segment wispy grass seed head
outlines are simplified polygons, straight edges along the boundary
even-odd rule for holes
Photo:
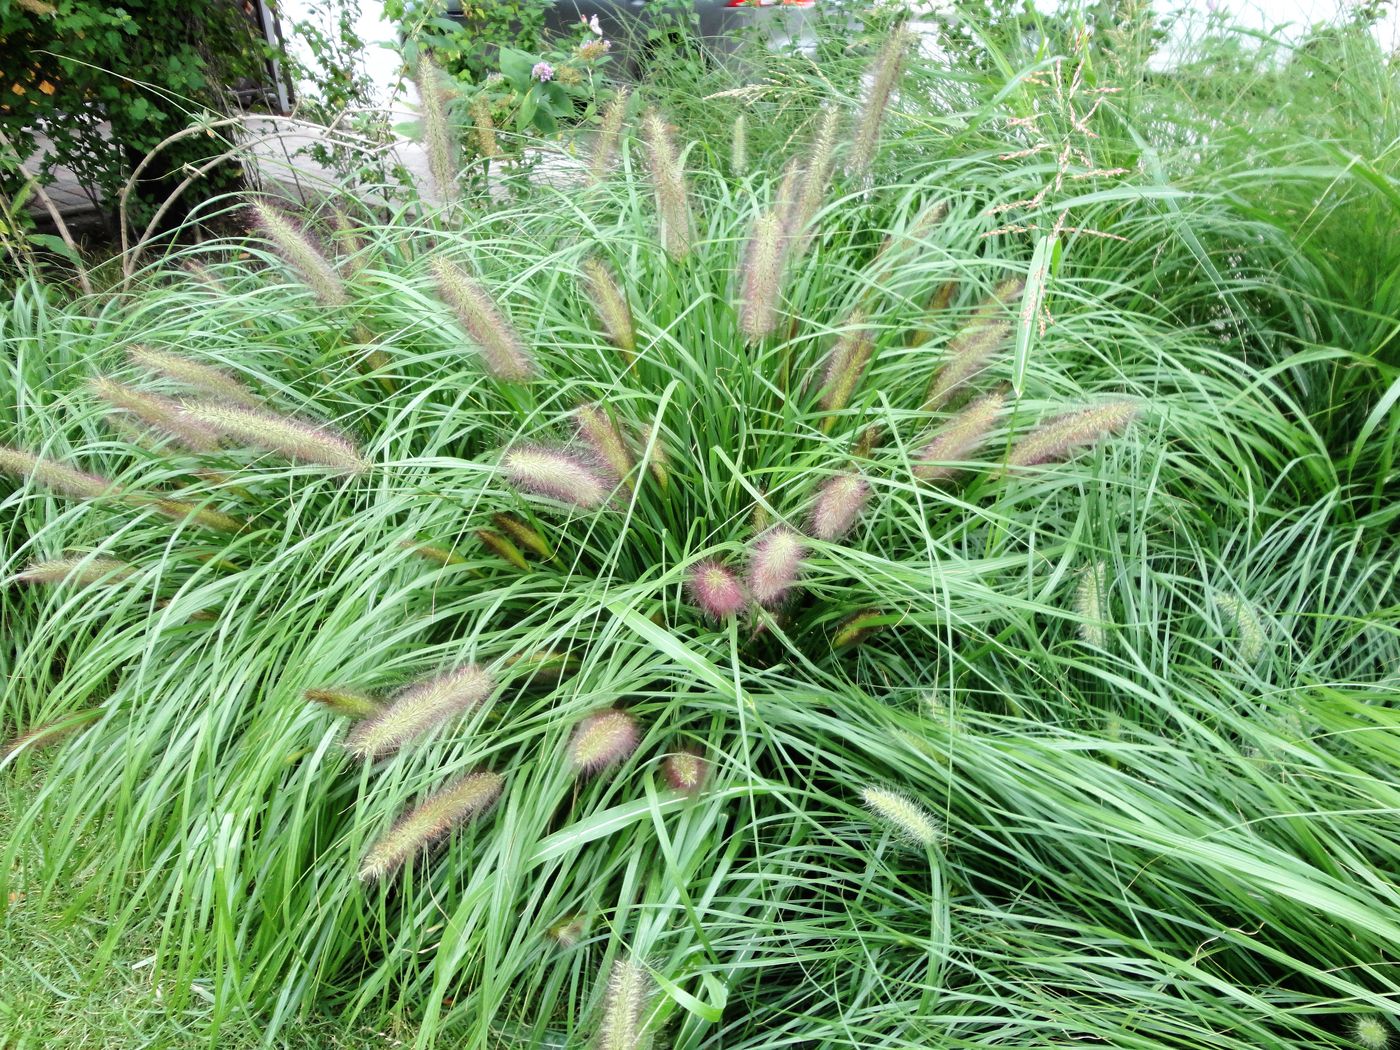
[[[420,55],[415,80],[420,100],[421,126],[423,142],[426,149],[430,177],[440,200],[452,201],[459,193],[458,176],[461,167],[457,139],[450,124],[448,105],[450,96],[445,75],[432,59],[425,55]]]
[[[957,474],[961,467],[984,443],[1004,408],[1005,396],[998,392],[976,400],[944,424],[933,438],[917,454],[914,475],[924,480],[935,481],[948,479]]]
[[[223,401],[252,408],[260,407],[262,403],[245,385],[219,368],[189,359],[184,356],[137,345],[128,351],[128,358],[133,365],[155,374],[171,379]]]
[[[629,101],[629,92],[622,87],[604,109],[598,133],[594,141],[586,184],[592,186],[601,182],[610,171],[615,160]]]
[[[636,349],[636,338],[632,315],[625,295],[606,265],[598,258],[588,258],[581,265],[588,298],[610,341],[623,352],[630,360]]]
[[[591,457],[565,447],[526,444],[508,450],[502,460],[503,469],[510,482],[519,490],[586,509],[596,509],[606,503],[612,489],[603,472]]]
[[[736,615],[747,606],[747,598],[739,581],[733,572],[717,560],[706,559],[693,566],[688,576],[687,586],[693,603],[709,618],[717,621]]]
[[[441,296],[452,309],[469,338],[479,348],[485,368],[497,379],[512,382],[522,382],[535,378],[537,371],[536,364],[519,334],[506,318],[497,305],[481,286],[457,265],[440,256],[432,259],[431,266]]]
[[[212,401],[190,403],[184,407],[184,415],[194,423],[211,431],[256,447],[279,454],[292,461],[317,465],[346,474],[359,474],[369,470],[369,463],[349,440],[325,426],[278,415],[268,411],[254,410]]]
[[[914,39],[910,31],[900,28],[888,38],[873,62],[869,82],[857,122],[857,128],[851,151],[849,167],[853,175],[860,177],[868,171],[874,159],[891,99],[898,84],[904,58]]]
[[[686,749],[667,756],[663,766],[665,778],[672,789],[691,795],[696,795],[703,790],[708,779],[710,770],[709,762],[697,752]]]
[[[924,807],[902,792],[875,786],[867,786],[862,791],[862,799],[868,810],[883,824],[908,843],[928,847],[934,845],[940,836],[940,824]]]
[[[350,733],[346,741],[347,750],[356,757],[368,760],[391,754],[407,743],[449,720],[475,709],[487,700],[495,690],[496,682],[491,672],[476,664],[469,664],[409,686],[398,692],[382,711],[361,721]]]
[[[1087,644],[1102,649],[1107,645],[1107,615],[1106,564],[1101,560],[1082,570],[1075,597],[1075,611],[1080,621],[1078,627],[1081,639]]]
[[[748,570],[748,587],[755,601],[767,608],[779,607],[790,595],[800,573],[806,549],[798,533],[785,526],[776,526],[757,539],[752,547]]]
[[[1380,1014],[1359,1014],[1351,1017],[1346,1025],[1348,1034],[1360,1050],[1389,1050],[1393,1044],[1394,1028]]]
[[[363,719],[382,713],[384,705],[361,691],[339,687],[315,687],[306,689],[303,695],[307,701],[317,704],[338,715],[354,719]]]
[[[859,383],[874,351],[874,334],[863,311],[855,311],[849,318],[845,329],[838,338],[828,358],[824,376],[824,384],[820,402],[824,409],[833,412],[845,408]]]
[[[574,414],[574,422],[580,439],[612,476],[631,488],[630,475],[634,464],[631,453],[621,432],[609,414],[601,405],[586,404],[579,407]]]
[[[256,201],[252,206],[255,224],[272,243],[281,257],[295,269],[322,305],[329,308],[339,308],[348,304],[350,298],[343,280],[331,262],[297,221],[269,201]]]
[[[1248,601],[1227,593],[1215,592],[1212,597],[1216,607],[1234,628],[1237,633],[1240,653],[1246,663],[1255,664],[1263,654],[1267,645],[1267,635],[1256,608]]]
[[[77,470],[61,462],[33,455],[22,450],[0,445],[0,472],[29,478],[58,493],[78,499],[93,499],[109,494],[119,494],[121,490],[116,483],[98,475]]]
[[[649,166],[660,226],[660,238],[664,249],[673,261],[681,261],[690,253],[694,236],[693,223],[688,190],[678,151],[667,125],[659,112],[654,108],[648,110],[643,119],[643,132],[649,151]]]
[[[1121,399],[1063,414],[1042,424],[1014,445],[1008,460],[1008,466],[1013,468],[1034,466],[1064,459],[1075,449],[1094,444],[1105,437],[1123,431],[1139,415],[1140,405],[1135,400]]]
[[[180,403],[168,398],[143,391],[109,378],[100,377],[91,381],[90,388],[94,394],[117,410],[136,417],[149,426],[163,432],[184,447],[195,451],[208,452],[219,448],[219,436],[214,430],[191,419]]]
[[[135,571],[135,566],[120,560],[101,557],[66,557],[31,562],[26,568],[10,577],[9,582],[34,585],[68,583],[80,586],[91,586],[99,584],[116,584],[130,577]]]
[[[749,343],[757,342],[772,332],[778,321],[777,305],[783,268],[783,227],[780,215],[775,210],[767,210],[754,220],[742,263],[740,303],[740,328]]]
[[[640,741],[639,729],[634,718],[626,712],[615,708],[608,708],[589,715],[578,724],[568,744],[568,757],[575,770],[582,774],[594,774],[625,759],[634,752]]]
[[[1020,295],[1024,287],[1023,279],[1015,278],[999,284],[991,296],[979,306],[970,320],[951,340],[945,352],[946,361],[932,380],[926,399],[926,409],[933,410],[942,409],[963,392],[969,382],[985,370],[992,358],[1010,338],[1012,327],[1007,311]]]
[[[645,1029],[648,1003],[651,995],[651,978],[645,968],[632,959],[619,959],[614,962],[609,981],[604,1007],[603,1017],[596,1044],[597,1050],[647,1050],[652,1044],[652,1039]]]
[[[869,498],[870,488],[868,480],[860,473],[850,472],[837,475],[824,482],[819,490],[810,515],[809,532],[814,538],[829,542],[839,541],[849,533],[859,518]]]
[[[393,874],[418,855],[450,834],[456,827],[484,813],[495,803],[503,787],[503,778],[494,772],[479,771],[470,773],[430,796],[419,805],[404,813],[389,830],[370,847],[361,864],[359,875],[362,881],[371,882],[383,879]]]

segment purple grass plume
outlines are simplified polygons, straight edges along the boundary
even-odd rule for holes
[[[122,490],[112,481],[98,475],[77,470],[63,463],[35,455],[7,446],[0,446],[0,473],[27,477],[58,493],[77,499],[93,499],[110,494],[119,494]]]
[[[374,716],[382,712],[384,705],[367,694],[357,690],[339,687],[316,687],[306,689],[303,695],[308,702],[315,703],[338,715],[358,720]]]
[[[620,481],[630,491],[632,487],[630,476],[634,465],[631,453],[617,425],[602,406],[594,404],[584,404],[574,412],[574,422],[579,439],[588,447],[597,461],[604,466],[609,474]]]
[[[828,357],[820,403],[828,412],[835,412],[845,408],[864,373],[874,350],[874,333],[867,324],[864,311],[853,312]]]
[[[969,321],[951,340],[945,353],[946,361],[932,380],[925,401],[925,410],[940,410],[961,393],[966,384],[984,370],[990,360],[1004,345],[1011,335],[1012,326],[1006,310],[1019,299],[1024,289],[1024,279],[1013,278],[998,285],[990,298],[982,303]]]
[[[475,771],[464,776],[431,795],[419,805],[403,813],[393,826],[370,847],[361,864],[359,876],[363,882],[373,882],[389,877],[433,845],[447,837],[454,829],[488,811],[500,795],[504,778],[492,771]]]
[[[251,408],[260,407],[262,403],[250,390],[239,381],[218,368],[191,360],[183,356],[138,345],[129,350],[128,357],[133,365],[184,384],[220,400]]]
[[[799,533],[787,527],[779,525],[769,530],[756,540],[751,551],[747,576],[749,590],[754,600],[766,608],[777,608],[789,597],[801,571],[805,548]]]
[[[635,355],[636,343],[635,330],[630,309],[625,295],[608,268],[599,258],[588,258],[582,264],[583,281],[588,300],[612,343],[623,352],[625,359],[630,362]]]
[[[809,532],[816,539],[832,542],[842,539],[850,532],[861,515],[870,495],[869,481],[860,473],[850,472],[834,476],[823,483],[819,490],[810,515]]]
[[[300,276],[322,306],[334,309],[347,305],[350,300],[344,281],[321,249],[298,222],[276,205],[265,201],[255,201],[252,206],[256,226],[273,244],[277,252]]]
[[[353,443],[330,428],[260,410],[210,401],[191,403],[185,406],[185,415],[194,423],[226,437],[278,454],[292,461],[318,465],[344,474],[359,474],[368,470],[370,465]]]
[[[626,712],[616,708],[609,708],[589,714],[576,727],[568,745],[568,759],[577,772],[586,775],[594,774],[625,759],[635,751],[640,741],[640,732],[636,720]]]
[[[906,29],[900,29],[891,35],[875,58],[861,113],[857,119],[857,129],[850,156],[849,169],[854,176],[863,177],[873,162],[890,102],[899,81],[904,57],[915,37]]]
[[[647,1010],[652,993],[652,980],[646,969],[632,958],[615,960],[610,975],[604,1005],[603,1016],[596,1042],[596,1050],[650,1050],[653,1038],[646,1032]]]
[[[611,492],[611,483],[597,463],[589,456],[564,446],[527,445],[510,448],[503,457],[502,466],[511,484],[523,491],[587,509],[596,509],[606,502]]]
[[[118,583],[130,577],[135,571],[135,566],[120,560],[101,557],[66,557],[62,558],[34,561],[6,581],[31,585],[69,583],[79,586],[109,585]]]
[[[355,757],[367,760],[381,757],[399,750],[403,745],[445,722],[468,713],[483,704],[495,690],[496,684],[493,674],[477,664],[468,664],[401,689],[379,713],[360,722],[347,737],[346,748]]]
[[[953,477],[978,449],[983,445],[1001,413],[1005,402],[1005,395],[998,392],[975,400],[943,425],[932,439],[918,451],[913,471],[916,477],[929,481],[939,481]]]
[[[497,379],[512,382],[524,382],[536,377],[537,367],[522,338],[485,290],[462,269],[445,258],[437,257],[430,263],[442,298],[452,309],[464,331],[478,348],[487,371]]]
[[[181,446],[194,451],[208,452],[219,448],[219,436],[214,430],[191,419],[180,403],[164,396],[149,393],[108,378],[99,377],[89,384],[93,394],[117,410],[135,417],[151,427],[164,433]]]
[[[1105,437],[1123,431],[1139,414],[1141,407],[1137,400],[1121,399],[1063,414],[1043,423],[1024,437],[1013,448],[1007,462],[1009,468],[1030,467],[1064,459],[1074,450],[1096,443]]]
[[[837,142],[840,134],[842,119],[840,110],[833,107],[824,111],[807,154],[807,160],[794,196],[789,188],[780,190],[780,200],[792,201],[784,216],[785,234],[789,242],[788,261],[794,265],[804,257],[817,233],[814,222],[827,193],[835,167]]]
[[[772,333],[778,321],[778,299],[784,263],[784,243],[782,218],[776,210],[768,210],[757,216],[752,225],[742,264],[740,304],[740,328],[748,343],[754,343]]]
[[[667,782],[672,789],[693,796],[703,791],[708,781],[710,772],[710,763],[695,750],[685,749],[667,756],[663,766],[664,774]]]
[[[717,621],[736,615],[747,606],[747,597],[740,582],[733,572],[717,560],[706,559],[693,566],[688,577],[687,586],[692,602],[706,617]]]
[[[688,189],[678,150],[667,125],[659,112],[653,108],[643,116],[642,127],[649,154],[649,166],[660,227],[660,238],[664,249],[673,261],[681,261],[689,254],[695,236]]]

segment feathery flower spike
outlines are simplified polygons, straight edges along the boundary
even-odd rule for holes
[[[503,777],[487,770],[470,773],[430,796],[419,805],[403,813],[392,827],[372,845],[364,857],[359,874],[362,881],[371,882],[391,876],[415,857],[446,837],[458,826],[484,813],[494,804],[502,789]]]
[[[1394,1030],[1379,1014],[1360,1014],[1350,1018],[1347,1028],[1353,1040],[1361,1050],[1387,1050],[1391,1047]]]
[[[862,797],[865,805],[874,816],[908,842],[928,847],[937,841],[940,831],[938,822],[925,808],[904,793],[884,788],[868,786],[862,790]]]
[[[673,261],[682,261],[689,253],[694,235],[688,189],[677,148],[663,119],[657,110],[649,109],[643,119],[643,130],[650,156],[649,165],[660,226],[660,238],[665,251]]]
[[[858,519],[869,497],[869,483],[862,475],[852,472],[835,476],[824,482],[819,491],[811,513],[808,532],[815,538],[829,542],[840,540],[848,534]]]
[[[344,307],[350,300],[344,282],[334,267],[296,220],[269,202],[255,201],[252,206],[257,225],[265,236],[272,241],[278,253],[301,277],[322,305],[329,308]]]
[[[115,584],[131,576],[136,568],[126,562],[115,559],[99,557],[70,557],[31,562],[26,568],[10,577],[9,582],[29,584],[53,584],[68,582],[80,586],[89,586],[97,584]]]
[[[359,691],[334,687],[318,687],[305,690],[304,695],[306,700],[320,705],[336,714],[356,719],[362,719],[382,713],[383,705],[366,694]]]
[[[708,559],[696,564],[689,573],[688,588],[693,603],[710,619],[719,620],[735,615],[745,608],[747,600],[742,587],[733,572],[716,560]]]
[[[888,106],[899,79],[904,56],[913,41],[912,33],[901,28],[889,38],[874,61],[869,85],[865,97],[851,153],[850,166],[853,175],[862,176],[867,172],[875,156]]]
[[[499,512],[492,515],[493,522],[501,532],[510,537],[515,543],[541,558],[547,560],[553,558],[553,551],[540,533],[513,514]]]
[[[624,88],[619,90],[604,111],[591,157],[586,185],[591,186],[598,184],[605,178],[612,166],[617,150],[629,98],[629,92]]]
[[[673,789],[693,796],[701,792],[704,788],[709,776],[709,762],[695,751],[687,749],[672,754],[667,757],[664,764],[664,773],[669,786]]]
[[[212,402],[196,402],[185,406],[185,414],[190,420],[215,432],[254,446],[280,454],[290,460],[318,465],[349,474],[359,474],[369,469],[369,464],[353,444],[329,428],[263,411]]]
[[[924,480],[937,481],[953,477],[982,445],[1003,409],[1005,398],[1000,392],[978,399],[947,421],[934,437],[917,454],[914,475]]]
[[[1124,399],[1070,412],[1045,422],[1023,438],[1014,446],[1008,459],[1008,467],[1015,468],[1033,466],[1064,459],[1069,453],[1083,446],[1093,444],[1107,436],[1124,430],[1140,412],[1139,402]]]
[[[740,311],[740,328],[749,343],[757,342],[772,332],[778,321],[777,303],[783,267],[783,233],[781,217],[774,209],[763,213],[754,220],[743,260]]]
[[[536,366],[521,337],[483,288],[458,266],[442,257],[435,257],[431,264],[442,298],[453,310],[461,326],[480,350],[485,367],[495,378],[506,381],[523,382],[536,376]]]
[[[575,770],[582,774],[594,774],[623,760],[633,753],[641,740],[637,722],[624,711],[614,708],[608,708],[589,715],[578,724],[568,745],[568,757]]]
[[[634,356],[636,347],[635,332],[631,313],[625,295],[604,263],[595,257],[583,261],[582,268],[585,286],[592,307],[603,326],[611,342],[622,351],[629,362]]]
[[[1006,308],[1014,304],[1024,290],[1024,281],[1018,277],[999,284],[990,298],[982,303],[969,321],[950,342],[946,351],[946,362],[932,380],[926,398],[925,410],[940,410],[959,393],[965,385],[986,367],[990,359],[1008,340],[1012,331],[1011,320],[1006,314]]]
[[[825,111],[808,152],[808,160],[790,210],[785,214],[785,234],[790,243],[789,258],[794,264],[805,255],[816,235],[816,229],[813,223],[826,194],[835,165],[835,152],[841,126],[841,112],[831,107]],[[780,199],[787,199],[780,191]]]
[[[0,472],[28,477],[59,493],[78,499],[92,499],[108,494],[117,494],[122,491],[114,482],[95,474],[79,471],[60,462],[31,454],[8,446],[0,446]]]
[[[460,166],[455,137],[450,127],[447,106],[448,95],[444,74],[430,58],[424,56],[419,59],[416,82],[420,99],[423,137],[426,148],[430,176],[440,199],[447,202],[458,195],[458,174]]]
[[[487,160],[496,159],[500,153],[490,106],[484,95],[478,94],[472,101],[470,109],[473,120],[473,128],[478,152]]]
[[[1255,663],[1262,656],[1267,644],[1267,636],[1263,625],[1253,605],[1247,601],[1226,593],[1216,592],[1213,597],[1216,606],[1233,625],[1238,635],[1241,655],[1247,663]]]
[[[211,451],[219,447],[219,437],[213,430],[190,419],[181,404],[169,398],[149,393],[108,378],[99,377],[89,384],[92,392],[115,409],[132,415],[148,425],[164,432],[180,444],[195,451]]]
[[[646,1009],[651,992],[651,979],[644,967],[630,959],[618,959],[613,964],[606,997],[602,1024],[599,1031],[597,1043],[598,1050],[649,1050],[652,1040],[645,1031]]]
[[[452,550],[431,544],[405,540],[400,542],[399,546],[412,552],[419,556],[443,565],[452,565],[465,564],[467,559]]]
[[[1078,628],[1080,636],[1085,643],[1100,648],[1105,647],[1107,642],[1106,620],[1107,616],[1106,564],[1102,561],[1098,561],[1082,571],[1075,598],[1075,611],[1081,621]]]
[[[512,541],[505,536],[491,529],[476,529],[475,534],[480,541],[488,550],[516,568],[526,572],[530,571],[530,566],[519,549]]]
[[[759,538],[753,546],[748,568],[748,587],[755,601],[767,608],[773,608],[782,604],[789,595],[800,573],[805,547],[797,532],[784,526],[776,526]]]
[[[497,684],[489,671],[476,664],[469,664],[401,689],[381,712],[360,722],[347,737],[346,748],[355,756],[362,759],[372,759],[393,753],[406,743],[449,720],[475,709],[489,698]]]
[[[850,317],[844,330],[838,338],[829,356],[824,377],[824,386],[820,401],[822,407],[832,413],[846,407],[869,361],[874,349],[874,334],[867,325],[864,311],[855,311]],[[824,420],[824,426],[831,425]]]
[[[575,411],[574,420],[579,437],[611,475],[621,481],[630,491],[632,487],[630,476],[634,463],[626,443],[616,424],[601,406],[584,404]]]
[[[744,174],[748,168],[748,156],[747,125],[746,116],[742,113],[737,115],[732,126],[731,147],[730,161],[733,172],[738,175]]]
[[[587,509],[601,507],[610,495],[610,487],[595,464],[586,457],[564,448],[525,444],[511,449],[503,457],[502,466],[509,480],[517,489]]]
[[[194,361],[182,356],[137,345],[128,351],[128,358],[133,365],[192,387],[216,398],[246,407],[255,408],[262,406],[260,400],[240,382],[220,369]]]

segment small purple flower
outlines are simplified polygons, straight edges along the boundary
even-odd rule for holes
[[[553,67],[547,62],[542,61],[537,63],[531,68],[531,77],[541,82],[547,82],[553,79],[555,71]]]

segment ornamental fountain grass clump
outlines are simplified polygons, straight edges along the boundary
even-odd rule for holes
[[[1252,576],[1204,555],[1233,499],[1306,456],[1268,443],[1288,428],[1265,383],[1182,334],[1100,300],[1069,262],[1049,283],[1055,322],[1042,338],[1025,243],[992,232],[982,199],[937,167],[906,183],[867,183],[881,144],[832,107],[816,114],[795,160],[754,156],[740,186],[707,169],[658,112],[644,115],[635,138],[614,103],[589,186],[544,190],[515,209],[361,225],[333,256],[304,223],[265,205],[261,263],[209,263],[222,293],[190,278],[103,320],[98,353],[71,370],[89,383],[7,436],[0,456],[17,543],[6,601],[24,624],[27,668],[6,706],[7,763],[49,747],[52,779],[34,807],[62,813],[48,874],[79,866],[94,898],[113,900],[106,960],[142,916],[170,917],[157,960],[173,1004],[212,996],[214,1019],[252,1012],[274,1033],[294,1014],[329,1008],[356,1023],[407,1015],[437,1045],[824,1046],[1109,1040],[1126,1024],[1167,1045],[1202,1026],[1261,1040],[1239,1017],[1251,996],[1365,998],[1356,966],[1287,967],[1284,942],[1307,943],[1322,928],[1283,900],[1300,884],[1335,904],[1356,960],[1376,955],[1388,921],[1374,899],[1316,858],[1295,826],[1263,814],[1304,811],[1296,777],[1262,780],[1236,741],[1344,770],[1327,781],[1336,813],[1366,808],[1349,794],[1377,743],[1359,687],[1324,704],[1285,685],[1287,633]],[[1304,671],[1360,682],[1360,661],[1319,633]],[[1330,757],[1306,732],[1297,705],[1359,751]],[[1261,560],[1297,537],[1285,515],[1247,549]],[[1246,992],[1193,968],[1211,938],[1213,962]],[[883,113],[892,88],[879,82],[865,104]],[[1379,856],[1383,833],[1346,823]]]

